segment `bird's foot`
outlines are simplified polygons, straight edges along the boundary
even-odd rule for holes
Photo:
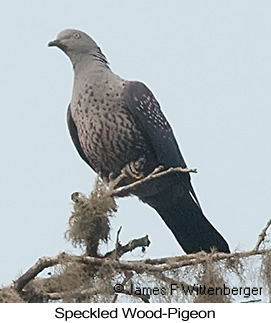
[[[125,185],[129,184],[135,180],[139,180],[145,177],[143,170],[146,160],[144,157],[142,157],[138,159],[138,160],[130,162],[124,166],[124,167],[121,171],[120,175],[116,177],[114,173],[110,173],[107,182],[109,189],[114,189],[119,186],[121,182],[125,179],[124,184]]]
[[[126,164],[124,168],[122,170],[122,174],[124,174],[128,177],[138,180],[142,179],[144,176],[143,170],[146,160],[144,157],[142,157],[138,159],[138,160],[130,162],[131,163]]]

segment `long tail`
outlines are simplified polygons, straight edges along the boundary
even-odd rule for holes
[[[202,250],[207,252],[211,252],[211,248],[215,248],[220,252],[230,253],[229,247],[226,241],[207,219],[198,205],[181,183],[176,184],[171,186],[166,185],[165,189],[159,190],[154,195],[148,196],[138,196],[142,201],[148,204],[158,212],[181,246],[186,253],[194,253]]]

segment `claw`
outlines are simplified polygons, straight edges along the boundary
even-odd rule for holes
[[[142,171],[144,167],[146,161],[145,158],[142,157],[135,161],[133,161],[127,164],[122,170],[122,172],[126,174],[127,177],[133,178],[138,180],[143,178],[144,177],[144,173]]]
[[[145,177],[143,170],[146,160],[146,159],[142,157],[135,161],[133,161],[125,165],[123,169],[121,170],[121,174],[117,177],[115,177],[113,173],[110,173],[108,177],[108,183],[109,189],[113,189],[116,188],[123,179],[128,178],[136,180],[139,180]],[[131,181],[132,180],[128,181],[131,182]]]

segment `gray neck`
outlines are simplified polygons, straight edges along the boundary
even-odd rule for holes
[[[109,65],[106,58],[99,49],[97,52],[88,54],[85,53],[73,55],[67,55],[69,56],[72,63],[75,74],[81,73],[85,71],[95,70],[103,68],[109,69]]]
[[[82,89],[82,84],[86,82],[89,84],[94,84],[105,83],[105,81],[112,78],[115,79],[116,77],[109,67],[107,62],[104,56],[100,57],[97,55],[86,54],[78,55],[77,53],[76,57],[70,57],[73,65],[74,71],[73,95],[80,93]]]

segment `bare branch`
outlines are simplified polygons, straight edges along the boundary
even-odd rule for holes
[[[25,290],[26,285],[31,282],[33,288],[40,285],[42,280],[44,288],[39,293],[43,300],[49,299],[54,300],[63,299],[67,292],[80,299],[103,293],[103,286],[98,284],[103,282],[102,278],[96,283],[95,287],[84,288],[80,288],[73,290],[51,290],[47,288],[45,282],[52,277],[36,280],[33,279],[46,268],[57,265],[72,266],[77,263],[87,265],[90,271],[97,272],[103,268],[110,268],[111,273],[128,273],[123,282],[123,286],[130,280],[134,273],[141,274],[147,274],[167,283],[175,283],[174,279],[167,277],[165,273],[187,266],[194,266],[200,264],[213,263],[225,260],[245,258],[256,255],[263,255],[271,253],[271,249],[266,249],[256,250],[255,249],[245,252],[236,252],[231,254],[211,252],[211,253],[200,252],[196,254],[191,254],[178,257],[172,257],[156,259],[149,259],[133,261],[121,261],[117,258],[110,257],[110,253],[105,257],[101,258],[84,255],[79,256],[62,253],[56,256],[50,257],[42,257],[9,287],[22,295]],[[135,239],[126,245],[120,247],[129,250],[133,250],[134,246],[141,240],[140,246],[142,246],[142,240],[145,238],[148,242],[148,236],[139,239]],[[184,282],[175,282],[177,283],[189,286]],[[124,251],[122,248],[118,255]],[[127,293],[124,289],[123,294]]]
[[[19,292],[21,292],[23,288],[41,272],[46,268],[59,264],[61,260],[63,261],[64,256],[65,258],[65,253],[61,253],[61,254],[51,257],[45,257],[39,258],[39,260],[30,268],[23,275],[13,282],[13,288]]]
[[[105,258],[111,257],[112,258],[120,258],[124,254],[128,252],[130,252],[139,247],[141,247],[144,251],[144,248],[149,246],[150,244],[150,242],[147,235],[141,238],[130,240],[127,244],[123,245],[122,246],[118,239],[120,231],[120,228],[117,235],[117,240],[115,245],[115,249],[114,250],[107,253],[104,257]]]
[[[161,172],[161,168],[159,165],[152,173],[145,177],[130,184],[116,188],[112,189],[111,190],[110,192],[111,196],[122,197],[126,196],[130,194],[137,188],[143,184],[144,184],[150,181],[167,175],[173,173],[197,173],[197,169],[181,168],[183,167],[170,168],[166,170],[162,171]],[[123,178],[123,174],[120,174],[121,178]],[[120,182],[117,177],[117,182],[119,183]],[[112,185],[108,184],[110,185],[108,186],[112,188]]]
[[[106,264],[110,264],[111,267],[117,271],[133,271],[137,273],[147,273],[151,274],[159,271],[160,273],[178,268],[204,263],[211,257],[214,262],[234,258],[244,258],[256,255],[261,255],[271,253],[271,249],[264,249],[262,250],[253,250],[245,252],[238,252],[229,254],[227,253],[213,253],[209,254],[202,252],[179,257],[155,259],[148,259],[140,261],[121,261],[110,258],[101,258],[86,256],[81,256],[69,255],[62,253],[53,257],[45,257],[41,258],[23,275],[13,283],[13,287],[20,292],[25,286],[28,283],[36,277],[41,272],[46,268],[62,263],[66,256],[69,262],[77,262],[89,265],[90,266],[100,267]],[[136,241],[141,239],[135,239],[131,241]]]
[[[271,218],[267,223],[263,230],[262,231],[259,235],[258,240],[254,249],[253,250],[257,251],[257,249],[258,251],[261,244],[262,244],[266,236],[266,233],[271,224]]]
[[[161,264],[161,258],[159,265],[147,264],[149,260],[145,262],[144,260],[140,261],[121,261],[110,258],[99,258],[87,256],[69,256],[70,259],[80,263],[82,263],[90,265],[101,266],[105,264],[108,264],[117,271],[121,270],[125,270],[134,271],[138,273],[142,273],[163,272],[170,270],[187,266],[199,264],[204,263],[210,258],[215,262],[228,259],[235,258],[245,258],[256,255],[261,255],[271,253],[271,249],[265,249],[261,250],[253,250],[245,252],[227,253],[209,253],[201,252],[196,254],[192,254],[185,256],[169,258],[164,258],[164,264]],[[155,262],[155,259],[150,262]]]

